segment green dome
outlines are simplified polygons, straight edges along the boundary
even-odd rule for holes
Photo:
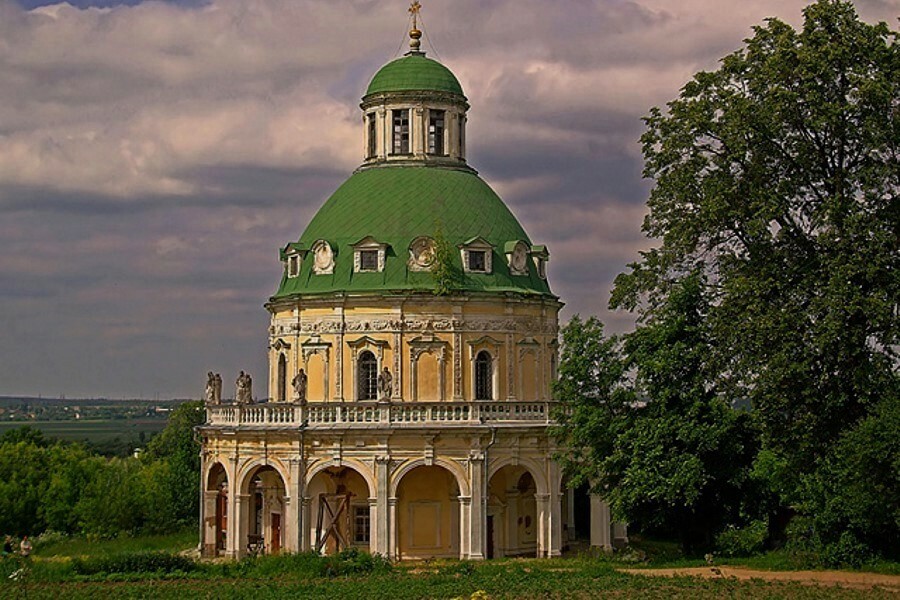
[[[368,87],[366,95],[389,92],[412,91],[428,91],[449,92],[463,96],[462,87],[457,79],[449,69],[440,63],[419,54],[412,54],[400,58],[388,63],[379,70],[372,79]]]
[[[527,260],[528,275],[512,275],[504,252],[510,242],[521,240],[531,247],[531,242],[514,216],[493,190],[472,171],[432,167],[402,166],[386,166],[357,171],[322,205],[294,247],[308,252],[317,240],[324,239],[335,252],[333,274],[314,274],[312,252],[301,261],[299,276],[289,278],[285,272],[275,298],[297,294],[434,291],[435,283],[430,272],[412,271],[408,266],[410,243],[420,236],[434,237],[438,226],[453,249],[454,266],[462,274],[462,260],[457,246],[480,236],[493,245],[492,273],[464,273],[460,282],[460,291],[551,295],[547,281],[539,276],[532,260]],[[388,246],[383,272],[353,272],[354,254],[352,245],[369,236]]]

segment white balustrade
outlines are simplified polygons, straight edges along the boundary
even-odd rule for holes
[[[305,422],[308,429],[342,426],[366,426],[379,425],[399,428],[420,425],[458,425],[494,423],[498,424],[535,423],[551,423],[551,409],[555,403],[545,402],[524,402],[482,401],[478,402],[416,402],[366,403],[362,402],[290,404],[270,403],[251,405],[207,405],[207,425],[218,426],[244,426],[252,428],[298,428]]]

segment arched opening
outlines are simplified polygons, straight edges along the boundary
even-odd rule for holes
[[[246,510],[242,530],[246,532],[241,541],[240,550],[252,555],[279,553],[284,546],[284,536],[286,512],[286,483],[276,469],[269,465],[256,468],[245,478],[243,488]]]
[[[277,384],[277,394],[276,398],[278,402],[286,402],[287,370],[287,360],[284,353],[280,353],[278,361]]]
[[[332,554],[350,547],[373,551],[373,531],[374,516],[370,501],[372,494],[364,477],[352,467],[330,467],[315,474],[307,486],[307,494],[310,499],[309,514],[306,520],[308,528],[306,533],[310,548],[321,553]]]
[[[360,352],[357,361],[357,400],[377,400],[377,386],[378,366],[376,356],[370,351],[367,350]]]
[[[419,466],[406,473],[400,481],[397,490],[397,550],[399,559],[460,558],[460,520],[459,485],[454,475],[448,470],[439,466]]]
[[[489,352],[485,350],[481,350],[476,356],[475,363],[475,400],[489,400],[493,399],[493,372],[492,358]]]
[[[490,479],[488,490],[488,513],[487,552],[488,558],[507,556],[536,556],[538,549],[538,533],[539,529],[536,497],[536,486],[534,477],[525,467],[508,465],[498,470]]]
[[[227,474],[224,467],[219,463],[215,463],[209,470],[204,491],[204,509],[205,519],[203,551],[205,556],[215,556],[224,552],[226,548],[228,517],[228,500],[229,494]]]

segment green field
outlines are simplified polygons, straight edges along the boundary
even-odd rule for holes
[[[51,421],[12,421],[0,422],[0,435],[6,431],[24,426],[28,426],[41,430],[46,437],[70,441],[79,441],[100,442],[113,439],[117,437],[123,439],[137,439],[142,431],[148,439],[163,429],[166,423],[166,418],[142,418],[139,419],[79,420]]]

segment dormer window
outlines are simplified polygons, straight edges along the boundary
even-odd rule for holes
[[[441,156],[445,154],[444,149],[445,113],[443,110],[429,110],[428,145],[428,154],[437,155]]]
[[[487,270],[486,251],[482,250],[469,250],[467,253],[467,269],[471,272],[486,272]]]
[[[359,250],[360,264],[360,272],[371,271],[378,271],[378,250]]]
[[[392,154],[410,154],[410,136],[409,109],[392,110],[393,135]]]
[[[387,244],[381,243],[370,236],[367,237],[352,245],[354,252],[354,272],[361,273],[381,272],[384,270]]]
[[[299,276],[300,266],[300,258],[298,254],[293,254],[288,256],[287,263],[287,275],[290,279]]]
[[[538,274],[541,279],[547,279],[546,266],[549,259],[549,253],[545,245],[536,245],[531,248],[531,254],[535,264]]]
[[[492,269],[492,255],[493,245],[482,237],[476,237],[460,245],[464,270],[469,273],[491,273]]]

